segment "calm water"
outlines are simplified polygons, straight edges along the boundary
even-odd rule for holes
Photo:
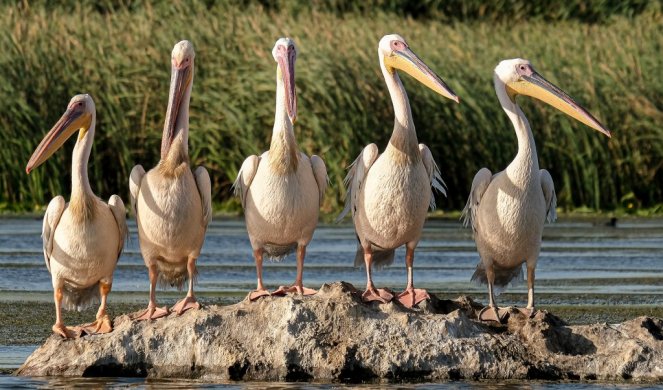
[[[605,220],[562,220],[545,228],[543,246],[537,269],[537,301],[539,306],[558,313],[569,313],[579,322],[601,319],[612,320],[611,313],[623,311],[626,318],[640,314],[659,313],[663,303],[663,219],[630,219],[617,222],[617,227],[606,226]],[[469,229],[463,229],[458,221],[448,220],[428,221],[415,258],[415,284],[450,299],[464,293],[481,302],[485,302],[485,288],[470,285],[469,280],[479,259]],[[41,248],[41,219],[0,219],[0,303],[10,307],[46,306],[52,303],[50,277],[46,269]],[[197,290],[203,302],[224,302],[240,300],[255,286],[255,269],[243,221],[218,218],[210,226],[200,260]],[[365,284],[365,271],[352,267],[356,244],[352,226],[346,225],[320,225],[307,252],[304,280],[307,286],[316,288],[326,282],[345,280],[361,288]],[[109,304],[139,306],[146,303],[148,284],[147,272],[139,251],[134,220],[130,224],[131,238],[116,270]],[[0,376],[0,386],[51,387],[85,386],[92,385],[97,387],[174,386],[186,387],[204,385],[197,382],[148,382],[130,379],[93,380],[29,379]],[[0,335],[0,370],[7,371],[19,366],[36,345],[18,345],[10,339]],[[292,256],[281,263],[265,263],[265,283],[270,287],[291,283],[295,276],[295,262]],[[394,266],[375,272],[375,284],[399,290],[405,286],[406,278],[403,262],[404,252],[400,249]],[[523,305],[526,301],[526,289],[518,285],[499,298],[499,303]],[[526,388],[543,389],[562,385],[541,383],[533,386],[505,383],[494,388]],[[48,335],[53,318],[43,318],[44,326],[32,344],[37,344]],[[165,303],[173,301],[181,294],[170,289],[159,291],[158,296]],[[489,384],[465,383],[448,383],[445,388],[483,387]],[[266,384],[242,384],[225,386],[265,388]],[[402,388],[430,388],[431,385],[413,385]],[[311,388],[329,388],[333,385],[307,385]],[[579,388],[592,388],[585,384],[574,384]],[[13,322],[0,319],[4,327]]]

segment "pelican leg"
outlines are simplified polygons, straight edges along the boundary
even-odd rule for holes
[[[367,286],[365,291],[362,295],[362,301],[367,302],[378,301],[382,303],[388,303],[393,299],[393,295],[385,289],[376,289],[372,280],[371,272],[372,256],[372,250],[369,244],[368,248],[364,248],[364,258],[367,275]]]
[[[62,287],[56,287],[54,290],[54,298],[56,313],[56,321],[52,328],[53,332],[54,332],[66,339],[69,338],[77,338],[81,336],[81,332],[80,328],[76,327],[66,327],[63,322],[61,316]]]
[[[196,258],[190,257],[187,263],[187,270],[189,278],[189,286],[188,291],[186,297],[178,302],[173,306],[171,310],[177,313],[178,316],[184,312],[190,309],[199,309],[200,305],[197,301],[194,294],[193,290],[194,278],[196,274]]]
[[[303,286],[303,272],[304,260],[306,252],[306,245],[299,245],[297,249],[297,274],[295,282],[292,286],[281,286],[271,294],[276,295],[283,295],[287,293],[297,293],[301,295],[313,295],[317,293],[317,291],[313,289],[307,288]]]
[[[253,291],[249,294],[249,300],[254,301],[262,297],[271,295],[269,291],[264,287],[262,275],[263,255],[264,252],[262,248],[260,248],[253,251],[253,253],[256,265],[257,281],[257,289]]]
[[[492,265],[486,267],[486,274],[488,282],[489,305],[485,307],[479,312],[478,319],[481,321],[495,321],[500,323],[504,323],[508,316],[508,312],[504,311],[500,314],[500,309],[496,306],[494,298],[493,286],[495,277]]]
[[[535,264],[530,264],[528,261],[527,268],[527,273],[528,295],[528,303],[526,309],[517,309],[522,313],[529,318],[531,318],[536,314],[536,310],[534,306],[534,293],[535,271]]]
[[[84,332],[88,334],[99,334],[110,333],[112,330],[112,324],[109,317],[106,312],[107,302],[107,297],[111,289],[112,283],[108,283],[101,281],[99,283],[99,289],[101,298],[101,302],[96,317],[96,321],[91,323],[85,324],[81,326]]]
[[[406,247],[407,286],[405,291],[398,295],[398,299],[405,307],[411,308],[422,301],[431,298],[425,289],[415,289],[413,283],[413,270],[414,248]]]
[[[157,319],[165,316],[169,314],[168,307],[158,308],[156,305],[156,284],[158,276],[158,272],[157,267],[154,261],[149,265],[150,293],[149,303],[147,309],[134,319],[139,320],[146,320]]]

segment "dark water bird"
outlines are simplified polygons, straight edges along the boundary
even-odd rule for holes
[[[107,298],[112,286],[113,274],[122,251],[127,231],[124,203],[118,195],[112,195],[106,204],[92,192],[88,178],[87,167],[95,134],[96,114],[95,103],[90,95],[82,94],[73,97],[61,118],[47,134],[37,148],[27,164],[25,172],[29,173],[48,159],[74,134],[78,134],[72,157],[72,186],[70,199],[67,204],[62,196],[57,196],[50,201],[44,217],[42,233],[44,258],[52,280],[57,320],[51,329],[65,338],[80,336],[83,331],[90,334],[111,332],[112,325],[106,312]],[[80,311],[95,303],[101,298],[95,322],[78,327],[66,327],[62,321],[61,308]]]
[[[553,222],[556,218],[556,198],[553,181],[548,171],[539,168],[536,146],[528,121],[515,100],[518,95],[530,96],[547,103],[575,119],[610,137],[610,132],[586,110],[574,101],[571,97],[537,73],[529,61],[520,58],[501,61],[494,71],[494,85],[500,104],[513,124],[518,142],[518,154],[505,170],[495,174],[486,168],[480,169],[473,179],[470,195],[463,211],[464,224],[472,226],[474,237],[481,260],[472,278],[473,281],[488,285],[489,304],[480,314],[480,320],[504,321],[507,311],[500,311],[495,303],[494,295],[515,279],[522,279],[522,263],[527,265],[528,305],[523,311],[530,316],[534,314],[534,292],[535,270],[541,246],[543,226],[546,221]]]

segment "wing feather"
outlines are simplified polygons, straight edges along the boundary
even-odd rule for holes
[[[51,272],[50,265],[50,257],[52,252],[55,230],[66,207],[65,199],[61,196],[57,196],[52,199],[48,206],[43,220],[42,233],[43,247],[44,257],[48,271]]]
[[[240,197],[241,204],[245,208],[246,194],[254,178],[258,168],[261,158],[255,155],[250,155],[243,163],[236,179],[233,185],[234,194]]]
[[[327,173],[326,166],[324,162],[320,157],[316,155],[312,155],[310,159],[311,165],[314,175],[316,181],[318,186],[319,194],[319,201],[321,206],[323,201],[325,192],[328,185],[329,179]]]
[[[345,200],[345,206],[341,214],[337,217],[336,222],[340,222],[351,210],[353,216],[355,212],[359,194],[368,172],[379,155],[377,145],[373,143],[365,147],[354,162],[350,166],[349,171],[344,180],[344,184],[347,188]]]
[[[485,192],[493,178],[491,171],[486,168],[483,168],[478,171],[473,180],[471,190],[465,207],[462,212],[461,217],[463,220],[463,226],[471,225],[474,232],[476,233],[477,229],[476,222],[476,214],[478,210],[478,207]]]
[[[203,209],[203,222],[204,226],[208,226],[212,216],[211,191],[211,182],[210,177],[207,171],[204,167],[200,166],[195,170],[194,175],[198,191],[200,195]]]
[[[113,215],[118,227],[120,239],[118,245],[118,261],[123,249],[125,241],[128,236],[128,230],[126,222],[126,210],[123,202],[121,198],[117,195],[112,195],[108,201],[108,205]]]
[[[556,210],[557,202],[556,195],[552,178],[549,172],[545,169],[541,169],[540,174],[541,186],[543,191],[546,204],[546,220],[549,224],[555,221],[557,217]]]
[[[443,180],[438,166],[435,162],[429,148],[423,144],[419,144],[419,148],[423,163],[428,174],[431,187],[431,196],[429,206],[433,211],[436,208],[434,191],[437,191],[446,196],[446,185]]]
[[[145,175],[145,171],[142,165],[136,165],[132,170],[130,176],[130,181],[129,185],[130,191],[130,198],[131,208],[135,216],[137,216],[137,200],[140,190],[142,180]]]

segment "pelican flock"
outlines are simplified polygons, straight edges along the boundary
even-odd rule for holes
[[[474,176],[469,197],[463,213],[465,225],[471,224],[477,248],[481,259],[471,280],[488,285],[489,305],[478,315],[481,320],[503,321],[507,312],[499,310],[495,303],[495,289],[502,289],[515,279],[522,279],[522,263],[527,265],[528,304],[524,311],[531,316],[534,312],[534,293],[535,271],[541,245],[544,221],[553,222],[556,218],[556,198],[553,181],[548,171],[539,168],[535,141],[528,121],[515,100],[518,95],[530,96],[545,102],[594,129],[610,137],[611,133],[586,110],[574,101],[571,97],[537,73],[529,61],[520,58],[501,61],[494,71],[494,85],[499,102],[514,126],[518,142],[518,154],[505,170],[493,175],[487,168],[483,168]]]
[[[319,209],[322,203],[328,180],[324,161],[316,155],[309,157],[298,149],[293,128],[297,114],[297,101],[295,85],[295,65],[297,50],[293,40],[281,37],[274,46],[272,54],[277,64],[276,73],[276,107],[270,149],[259,156],[249,156],[243,163],[234,184],[235,192],[241,199],[257,272],[257,289],[249,294],[250,301],[270,294],[263,284],[262,269],[264,255],[279,261],[296,250],[297,266],[297,275],[293,286],[282,286],[273,294],[281,295],[289,292],[310,295],[317,291],[303,287],[303,270],[306,248],[311,240],[318,221]]]
[[[351,211],[358,240],[355,265],[364,264],[366,268],[367,286],[362,296],[365,301],[379,301],[385,303],[393,300],[393,295],[385,289],[376,289],[371,276],[371,267],[374,263],[378,267],[393,264],[395,248],[406,245],[407,288],[399,295],[398,299],[404,306],[411,307],[428,298],[426,290],[414,289],[413,276],[414,251],[420,239],[428,208],[436,207],[432,189],[445,192],[438,168],[428,147],[418,143],[408,97],[396,70],[401,70],[409,74],[435,92],[458,103],[459,99],[454,92],[413,53],[404,39],[396,34],[384,36],[379,42],[378,51],[380,66],[392,100],[395,116],[394,127],[390,141],[384,152],[380,155],[376,144],[367,145],[354,162],[345,180],[348,187],[345,207],[338,220]]]
[[[367,285],[362,297],[365,302],[389,303],[394,297],[390,290],[374,287],[371,268],[393,264],[395,249],[406,246],[407,287],[396,299],[409,309],[430,297],[424,289],[414,288],[413,274],[414,252],[421,238],[428,210],[435,207],[434,190],[445,194],[445,187],[429,147],[419,143],[408,98],[398,72],[405,72],[435,92],[458,103],[458,95],[416,55],[400,35],[385,35],[377,44],[380,67],[392,101],[395,119],[390,141],[381,154],[376,143],[367,145],[352,164],[344,182],[347,187],[345,206],[337,221],[351,213],[358,242],[354,263],[365,266]],[[527,266],[528,304],[521,312],[533,315],[535,271],[541,245],[544,222],[556,220],[556,195],[551,175],[539,166],[535,142],[528,121],[516,102],[517,95],[533,96],[609,137],[611,132],[567,94],[538,74],[528,60],[513,59],[501,61],[494,71],[494,85],[499,102],[514,126],[519,148],[514,160],[499,174],[482,167],[475,176],[463,215],[465,225],[471,225],[480,259],[471,280],[488,285],[488,305],[479,313],[479,320],[504,322],[509,312],[496,306],[495,295],[516,279],[523,279],[522,264]],[[193,289],[197,273],[196,265],[212,214],[210,177],[203,166],[192,171],[188,154],[189,110],[194,72],[194,47],[187,40],[177,43],[172,50],[171,84],[158,165],[146,173],[141,164],[134,167],[130,175],[131,206],[136,217],[140,248],[149,276],[149,304],[135,319],[150,320],[199,308]],[[49,204],[43,220],[43,252],[53,283],[56,318],[53,331],[66,338],[112,331],[106,308],[114,272],[127,235],[124,202],[115,194],[105,203],[93,195],[86,170],[95,132],[96,113],[94,101],[89,95],[74,95],[65,113],[39,144],[25,168],[28,174],[52,156],[76,131],[79,135],[73,152],[71,197],[69,203],[57,195]],[[307,247],[312,239],[328,182],[325,162],[317,155],[309,157],[298,148],[293,127],[297,117],[297,95],[295,85],[295,63],[298,51],[292,38],[279,38],[271,51],[276,64],[276,110],[269,151],[245,159],[233,186],[243,208],[257,273],[257,288],[248,295],[251,302],[265,296],[294,293],[308,296],[317,292],[303,285],[303,270]],[[297,271],[294,283],[271,292],[263,284],[263,257],[279,260],[296,251]],[[100,305],[94,323],[68,328],[62,321],[61,308],[83,310],[100,297]],[[188,293],[170,309],[156,306],[156,282],[181,288],[188,281]]]
[[[148,308],[137,318],[143,320],[159,318],[169,314],[168,307],[157,308],[155,290],[158,281],[181,289],[188,278],[188,291],[185,298],[176,303],[172,310],[179,314],[187,310],[200,307],[192,290],[197,273],[196,265],[211,217],[211,185],[209,175],[204,167],[198,167],[192,174],[188,154],[189,108],[194,72],[194,47],[189,41],[181,41],[173,47],[170,93],[161,143],[161,158],[157,166],[146,173],[142,165],[136,165],[132,170],[130,179],[131,204],[136,216],[141,253],[148,269],[150,282],[150,294]]]
[[[57,196],[50,201],[44,217],[42,232],[44,256],[47,268],[51,275],[56,313],[56,321],[52,328],[54,332],[65,338],[77,337],[83,333],[109,333],[113,328],[106,311],[108,294],[111,290],[114,271],[123,248],[127,230],[124,203],[118,195],[112,195],[106,204],[92,192],[87,173],[87,166],[95,134],[96,112],[94,101],[88,94],[73,96],[61,118],[46,135],[32,155],[25,170],[28,174],[52,156],[74,133],[79,132],[72,156],[72,184],[70,200],[67,204],[62,196]],[[100,296],[101,300],[95,322],[78,327],[66,327],[62,320],[61,309],[80,311],[94,304]]]

